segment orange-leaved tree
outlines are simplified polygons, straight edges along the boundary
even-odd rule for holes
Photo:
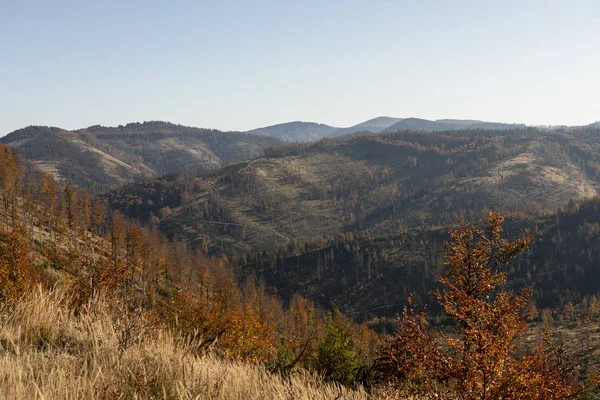
[[[7,233],[0,233],[0,300],[13,299],[19,298],[34,281],[32,266],[32,258],[27,235],[23,227],[19,224],[15,224],[12,230]]]
[[[393,395],[409,395],[453,399],[564,399],[572,397],[581,389],[572,379],[572,369],[551,351],[542,345],[529,355],[517,357],[515,340],[525,328],[525,313],[530,294],[529,287],[517,293],[502,290],[507,278],[505,268],[509,262],[528,247],[532,238],[529,234],[511,242],[501,236],[503,217],[491,212],[486,216],[489,223],[487,232],[465,222],[451,232],[451,242],[447,248],[445,261],[446,273],[438,279],[444,289],[433,292],[446,314],[455,321],[452,332],[433,329],[428,325],[423,311],[416,312],[411,299],[404,311],[402,321],[397,333],[383,344],[378,364],[385,377],[390,381]]]

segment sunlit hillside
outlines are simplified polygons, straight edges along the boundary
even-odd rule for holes
[[[186,172],[179,175],[127,185],[105,195],[112,207],[134,217],[157,224],[166,233],[199,249],[205,248],[211,253],[239,254],[251,251],[270,251],[281,247],[300,246],[311,239],[365,231],[374,236],[388,235],[414,228],[449,226],[462,217],[474,222],[490,209],[533,217],[551,213],[571,200],[577,201],[595,195],[600,181],[598,129],[588,128],[572,131],[556,130],[549,132],[528,128],[502,131],[470,130],[427,133],[410,131],[339,139],[328,139],[312,144],[290,144],[266,149],[266,157],[229,165],[211,173]]]
[[[130,347],[120,350],[119,339],[125,328],[116,326],[108,303],[101,297],[87,303],[77,312],[72,308],[67,294],[57,291],[50,293],[40,289],[27,294],[14,303],[0,305],[0,397],[7,399],[114,399],[118,398],[193,399],[364,399],[371,398],[362,390],[349,390],[339,385],[324,383],[319,376],[301,370],[285,378],[269,372],[262,366],[220,359],[216,356],[198,354],[196,346],[184,338],[165,331],[157,330],[136,338]]]

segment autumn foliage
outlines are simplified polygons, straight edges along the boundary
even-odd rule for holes
[[[298,370],[310,370],[338,384],[352,384],[357,371],[374,353],[365,352],[376,336],[369,330],[339,316],[334,324],[311,302],[298,294],[286,305],[251,276],[241,282],[226,257],[209,257],[201,252],[195,252],[184,243],[170,240],[153,227],[143,226],[116,212],[111,212],[102,200],[68,183],[62,187],[48,174],[34,174],[24,177],[17,159],[11,151],[0,144],[0,227],[0,306],[8,310],[39,285],[48,293],[63,292],[65,305],[77,318],[89,312],[90,305],[100,302],[117,344],[115,353],[124,354],[144,341],[168,331],[194,356],[213,355],[230,361],[261,365],[270,371],[289,377]],[[345,368],[326,369],[323,364],[324,359],[336,361]],[[338,331],[343,332],[342,352],[334,339]],[[342,364],[347,354],[352,354],[352,363]]]
[[[292,380],[295,370],[311,370],[325,380],[351,387],[367,386],[376,381],[377,373],[383,380],[384,394],[393,397],[484,399],[565,399],[577,394],[581,389],[572,378],[573,368],[563,360],[561,350],[550,342],[529,354],[518,353],[517,340],[525,329],[525,313],[531,292],[527,287],[516,294],[502,289],[507,280],[506,265],[529,246],[531,235],[510,242],[502,237],[502,216],[492,213],[488,215],[489,228],[485,231],[464,223],[451,233],[452,242],[446,252],[446,274],[439,278],[442,289],[433,293],[454,325],[440,329],[431,328],[423,311],[417,311],[411,298],[405,309],[398,333],[381,345],[375,368],[371,369],[378,337],[367,325],[360,326],[338,312],[328,314],[298,294],[285,304],[251,276],[242,284],[226,257],[210,257],[202,252],[193,252],[185,243],[169,240],[154,228],[141,226],[117,212],[110,212],[102,201],[69,184],[61,189],[51,176],[43,174],[24,178],[12,153],[0,145],[0,156],[6,165],[0,172],[0,306],[7,313],[27,296],[30,288],[40,282],[42,297],[60,291],[64,305],[75,318],[84,318],[94,304],[102,304],[103,321],[108,321],[119,357],[166,332],[193,357],[209,355],[235,362],[256,364]],[[54,327],[40,333],[41,350],[45,351],[60,342],[47,335]],[[379,393],[379,387],[373,386],[373,393]],[[335,263],[333,255],[327,262]]]
[[[0,299],[6,299],[11,300],[16,299],[24,293],[31,285],[33,280],[32,261],[31,252],[22,227],[16,224],[11,231],[5,234],[0,233]]]
[[[412,299],[404,310],[400,327],[395,335],[383,345],[378,366],[392,386],[391,395],[454,399],[567,399],[577,394],[581,389],[571,378],[572,367],[566,364],[550,346],[539,346],[531,354],[516,356],[516,340],[526,327],[525,311],[531,292],[527,287],[516,294],[502,289],[507,279],[506,267],[509,261],[525,250],[531,241],[530,234],[511,242],[501,236],[503,217],[496,213],[488,213],[487,218],[489,225],[487,231],[463,223],[451,232],[452,241],[447,249],[445,262],[446,274],[438,279],[444,288],[434,293],[446,314],[455,322],[451,329],[437,330],[428,325],[423,311],[416,311]]]

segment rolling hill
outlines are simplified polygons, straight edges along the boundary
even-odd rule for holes
[[[529,128],[500,131],[450,131],[438,133],[403,132],[325,140],[312,144],[291,144],[269,149],[267,156],[226,166],[216,171],[198,174],[191,173],[128,185],[106,195],[113,207],[143,220],[152,220],[172,236],[185,241],[195,248],[203,248],[212,253],[239,254],[300,245],[316,237],[327,237],[346,232],[368,232],[377,237],[419,227],[444,226],[455,223],[458,217],[474,220],[490,209],[532,216],[552,212],[571,200],[579,200],[596,195],[600,178],[600,137],[597,129],[587,129],[574,133],[559,131],[548,133]]]
[[[174,242],[115,213],[105,212],[103,205],[80,190],[76,193],[44,190],[52,185],[48,176],[31,192],[14,153],[0,144],[0,309],[0,351],[4,358],[1,374],[6,382],[0,386],[0,397],[24,399],[39,397],[62,398],[78,393],[78,398],[190,398],[237,398],[241,395],[262,398],[267,394],[276,400],[284,393],[300,398],[369,398],[349,377],[343,383],[356,389],[343,389],[330,383],[332,375],[319,353],[331,330],[330,319],[309,302],[297,295],[293,306],[284,307],[275,296],[249,280],[241,288],[228,263],[211,259],[190,251],[184,244]],[[366,327],[360,327],[341,316],[336,316],[336,326],[344,327],[350,340],[361,333],[362,344],[344,343],[345,348],[357,351],[356,365],[371,365],[377,336]],[[180,384],[183,380],[198,379],[198,387]],[[231,382],[221,390],[214,390],[226,376]],[[186,376],[164,374],[171,367]],[[291,358],[282,359],[280,349],[284,347]],[[206,387],[207,379],[211,379],[216,386]],[[200,358],[205,366],[198,370]],[[292,327],[302,326],[301,332]]]
[[[383,116],[368,120],[353,126],[345,128],[338,128],[323,124],[312,122],[302,122],[298,121],[273,125],[245,132],[251,134],[258,134],[275,137],[288,142],[304,142],[355,134],[361,134],[391,132],[410,130],[430,132],[439,131],[470,129],[498,130],[515,129],[522,129],[526,126],[522,124],[511,124],[469,120],[442,119],[437,121],[415,118],[399,118]]]
[[[93,126],[83,129],[71,131],[55,127],[32,126],[15,131],[1,138],[0,142],[12,149],[22,158],[29,170],[48,173],[60,182],[70,181],[95,193],[105,191],[113,187],[141,179],[159,176],[199,167],[213,169],[227,163],[251,159],[262,156],[265,148],[278,145],[284,142],[303,142],[351,135],[411,130],[420,131],[432,131],[470,129],[502,130],[507,129],[524,129],[521,125],[498,124],[476,121],[447,120],[431,121],[412,118],[402,119],[387,117],[379,117],[348,128],[336,128],[328,125],[306,122],[291,122],[257,129],[243,133],[196,128],[156,121],[123,125],[116,127]]]
[[[333,136],[339,128],[336,128],[328,125],[311,122],[306,122],[296,121],[259,128],[247,132],[245,133],[271,136],[288,142],[309,141],[319,140],[323,138]]]
[[[379,133],[383,131],[388,127],[402,120],[401,118],[385,117],[378,117],[373,119],[363,122],[348,128],[342,128],[335,131],[330,137],[336,137],[344,135],[350,135],[356,133],[362,132]]]
[[[252,277],[240,290],[232,275],[223,270],[224,257],[207,266],[205,257],[190,251],[184,244],[168,241],[155,231],[146,230],[116,214],[103,214],[107,220],[98,220],[82,210],[94,208],[84,196],[72,202],[55,192],[52,208],[46,208],[34,198],[17,198],[21,190],[1,199],[13,204],[0,212],[4,224],[0,238],[3,266],[10,259],[27,280],[41,280],[34,291],[4,278],[3,288],[15,288],[15,303],[4,303],[1,317],[6,320],[2,343],[10,360],[11,382],[18,382],[18,397],[26,397],[42,387],[48,393],[62,393],[57,386],[38,384],[28,386],[23,382],[35,380],[30,371],[42,371],[43,382],[53,382],[58,374],[75,378],[61,381],[68,390],[104,397],[134,393],[142,397],[156,397],[167,392],[186,395],[207,393],[205,385],[177,392],[179,375],[155,371],[181,369],[182,361],[193,362],[191,377],[199,367],[205,380],[214,378],[205,372],[217,368],[222,376],[242,361],[261,364],[276,372],[288,370],[288,364],[272,364],[280,358],[278,348],[288,345],[293,358],[292,368],[304,356],[299,367],[326,374],[330,359],[318,358],[322,348],[343,327],[348,338],[346,348],[357,351],[357,370],[371,366],[376,344],[382,342],[368,327],[391,328],[395,320],[384,318],[398,313],[411,290],[419,303],[431,306],[431,289],[436,287],[435,276],[441,272],[441,245],[448,237],[445,229],[423,228],[374,238],[366,229],[355,236],[350,231],[328,239],[317,238],[299,248],[292,242],[286,247],[252,253],[249,259],[231,257],[231,262],[238,263],[238,279],[253,276],[263,284],[256,286]],[[526,227],[532,229],[537,242],[510,265],[510,289],[533,283],[536,304],[561,309],[562,326],[553,335],[589,334],[598,330],[595,321],[575,330],[573,301],[582,303],[577,312],[596,313],[599,273],[600,197],[578,203],[571,202],[554,215],[535,218],[511,218],[506,225],[508,237],[521,234]],[[180,187],[190,189],[193,196],[205,189],[219,191],[206,175],[187,174],[169,178]],[[363,391],[344,390],[313,380],[310,393],[318,398],[363,396]],[[327,307],[335,305],[368,324],[357,327],[336,312],[323,318],[297,291]],[[357,149],[336,151],[366,158],[356,150],[365,148],[367,136],[345,141],[330,141],[306,147],[303,154],[320,151],[320,146],[362,145]],[[307,383],[283,380],[268,391],[302,394]],[[526,152],[543,157],[544,150],[534,132],[529,132]],[[218,193],[213,193],[218,208],[205,207],[186,217],[214,215],[228,216],[226,210],[218,207]],[[571,346],[568,355],[581,357],[586,366],[596,365],[597,358],[581,356],[584,346]],[[239,173],[253,169],[258,160],[227,166]],[[443,136],[445,145],[459,149],[464,136]],[[403,139],[411,139],[414,146],[428,142],[426,136],[410,133]],[[93,374],[72,360],[92,360]],[[386,141],[399,144],[399,135],[383,135]],[[539,313],[534,308],[533,318],[546,319],[550,310]],[[16,163],[9,151],[4,150],[5,164]],[[598,348],[587,341],[585,350],[597,354]],[[266,381],[279,378],[256,369]],[[542,337],[531,328],[524,339]],[[380,161],[397,165],[390,153]],[[51,368],[45,370],[38,360],[50,360]],[[192,200],[189,194],[179,199],[184,206]],[[485,139],[474,148],[489,150]],[[273,291],[284,299],[283,303],[266,293]],[[341,382],[352,387],[361,377]],[[221,391],[219,397],[230,397],[230,391]],[[436,313],[434,323],[446,322]],[[148,359],[148,353],[166,356]],[[581,139],[598,132],[583,132]],[[525,143],[507,141],[517,147]],[[264,384],[258,394],[271,387]],[[208,350],[218,358],[206,357]],[[450,154],[461,156],[465,149]],[[212,341],[204,337],[217,334]]]
[[[457,120],[449,119],[435,120],[435,121],[416,118],[405,118],[383,129],[384,132],[393,132],[406,130],[427,131],[427,132],[469,129],[501,130],[512,129],[522,129],[526,126],[522,124],[511,124],[490,122],[471,120]]]
[[[187,127],[163,122],[145,122],[116,127],[93,126],[85,129],[70,131],[52,127],[33,126],[18,130],[0,138],[0,142],[6,145],[17,153],[32,170],[47,172],[60,182],[69,181],[96,192],[107,190],[111,187],[138,179],[163,175],[195,167],[216,168],[224,162],[236,161],[253,158],[262,154],[262,148],[280,143],[278,139],[270,137]]]

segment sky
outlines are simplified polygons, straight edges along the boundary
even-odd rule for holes
[[[245,130],[290,121],[313,121],[341,127],[350,126],[377,116],[414,117],[430,119],[457,118],[550,125],[581,125],[600,120],[600,0],[528,1],[428,1],[276,0],[270,1],[134,0],[0,0],[0,136],[32,124],[76,129],[98,124],[108,126],[154,120],[225,130]]]

